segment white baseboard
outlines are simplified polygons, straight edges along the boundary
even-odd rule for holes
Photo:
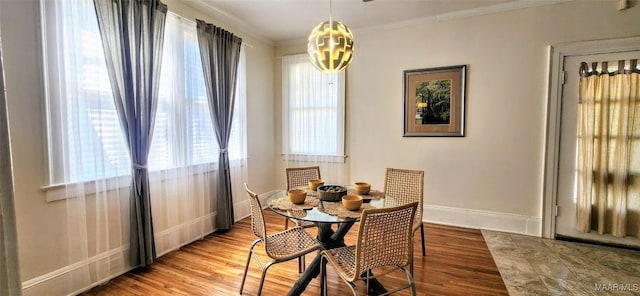
[[[75,295],[107,281],[124,273],[131,269],[123,258],[128,258],[129,250],[128,244],[97,255],[82,261],[64,267],[26,281],[22,282],[22,294],[26,296],[29,295]],[[98,282],[93,278],[98,269],[110,274]],[[108,266],[108,270],[104,269]]]
[[[76,263],[58,269],[37,277],[22,282],[22,294],[26,296],[31,295],[76,295],[108,281],[133,269],[128,264],[129,245],[127,244]],[[161,256],[199,239],[215,231],[212,227],[217,212],[213,212],[189,222],[172,227],[155,233],[157,257]],[[110,274],[103,279],[95,279],[95,271],[101,268]],[[202,233],[194,233],[194,229]],[[177,238],[184,240],[179,242]]]
[[[239,221],[250,216],[251,214],[250,208],[249,199],[239,202],[235,203],[234,206],[235,222]],[[281,190],[272,190],[267,192],[259,194],[258,195],[261,204],[263,208],[267,206],[266,198],[277,192]]]
[[[235,221],[237,222],[247,217],[251,216],[251,207],[249,204],[249,198],[244,200],[233,204],[233,212],[235,216]],[[279,191],[274,189],[266,192],[258,194],[258,199],[260,199],[260,203],[264,209],[267,204],[267,197]]]
[[[536,236],[541,236],[542,225],[539,217],[528,216],[515,214],[468,209],[430,205],[426,205],[424,209],[423,221],[433,223],[477,229],[482,229]]]
[[[217,212],[213,212],[189,222],[177,225],[159,232],[155,233],[155,241],[157,257],[159,257],[205,237],[207,235],[215,231],[214,226]]]

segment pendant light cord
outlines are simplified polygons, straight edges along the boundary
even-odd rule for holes
[[[330,38],[329,45],[331,49],[332,53],[333,51],[334,45],[333,34],[333,30],[332,11],[332,2],[333,1],[329,0],[330,15],[329,19],[330,31]]]
[[[332,24],[332,2],[333,1],[329,0],[330,16],[329,20],[330,24],[331,26]]]

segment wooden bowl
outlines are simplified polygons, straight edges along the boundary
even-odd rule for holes
[[[320,179],[313,179],[308,181],[308,185],[310,189],[315,191],[320,186],[324,185],[324,181]]]
[[[363,200],[361,196],[357,195],[346,195],[342,197],[342,203],[344,208],[352,211],[357,210],[362,206]]]
[[[300,204],[304,203],[307,194],[305,190],[301,189],[293,189],[288,191],[288,197],[290,201],[294,204]]]
[[[363,194],[365,195],[369,193],[370,191],[371,186],[369,183],[363,182],[356,182],[355,185],[355,192],[358,194]]]

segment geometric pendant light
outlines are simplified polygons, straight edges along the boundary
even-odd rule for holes
[[[347,26],[340,22],[332,20],[331,11],[331,0],[330,2],[330,16],[329,21],[325,21],[316,26],[309,35],[307,49],[311,63],[318,69],[324,72],[337,72],[345,69],[351,62],[353,54],[353,35]]]

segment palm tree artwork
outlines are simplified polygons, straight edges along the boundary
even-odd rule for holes
[[[443,124],[450,124],[451,98],[451,86],[452,80],[448,79],[444,80],[435,80],[423,81],[416,83],[416,115],[416,124],[420,125]]]

